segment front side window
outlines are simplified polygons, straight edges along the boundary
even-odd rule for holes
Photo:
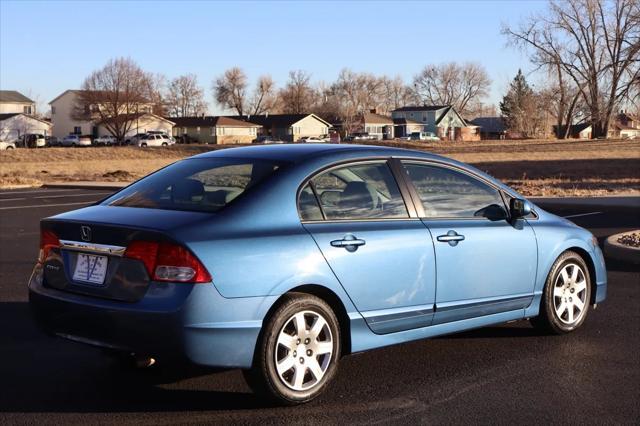
[[[487,208],[492,209],[504,208],[504,203],[498,190],[473,177],[461,172],[440,166],[412,163],[405,163],[404,166],[410,179],[417,191],[422,203],[425,213],[425,217],[442,218],[474,218],[486,216]]]
[[[228,205],[239,196],[273,175],[282,165],[273,162],[257,160],[237,160],[214,158],[201,158],[180,161],[144,178],[102,202],[101,205],[208,212],[216,212]]]
[[[386,162],[351,165],[333,169],[315,177],[311,181],[323,212],[327,220],[386,219],[393,218],[408,218],[408,213],[396,182]],[[306,213],[301,213],[303,220]]]

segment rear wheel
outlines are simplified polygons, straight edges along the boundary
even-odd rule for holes
[[[297,293],[286,294],[280,305],[267,321],[257,346],[253,369],[243,372],[248,383],[256,393],[264,394],[281,403],[291,405],[307,402],[321,394],[335,376],[340,356],[340,331],[337,319],[330,307],[322,300],[312,295]]]
[[[142,148],[147,147],[147,144],[145,143],[141,143],[141,147],[144,147]]]
[[[581,326],[585,321],[588,311],[591,295],[591,279],[588,268],[583,258],[578,254],[572,251],[566,251],[555,262],[546,281],[539,316],[531,320],[532,324],[537,327],[558,334],[562,334],[570,332]]]

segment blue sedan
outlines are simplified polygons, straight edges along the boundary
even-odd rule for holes
[[[606,269],[596,239],[587,231],[530,203],[510,188],[468,165],[428,153],[383,147],[317,144],[233,148],[207,153],[179,161],[140,180],[95,205],[41,220],[41,251],[29,283],[30,302],[39,324],[48,332],[67,339],[100,347],[116,353],[134,353],[146,360],[186,360],[200,365],[243,369],[251,388],[287,405],[307,402],[320,394],[332,381],[342,356],[384,346],[515,320],[530,319],[535,326],[556,334],[571,332],[584,324],[590,306],[606,299]]]

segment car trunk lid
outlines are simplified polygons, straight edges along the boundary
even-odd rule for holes
[[[173,241],[171,230],[184,225],[211,218],[211,214],[204,213],[123,207],[92,206],[84,209],[66,213],[41,221],[41,231],[57,241],[48,252],[47,256],[43,260],[43,284],[52,288],[97,297],[127,302],[136,302],[144,296],[151,281],[150,274],[142,261],[125,256],[126,251],[132,241]]]

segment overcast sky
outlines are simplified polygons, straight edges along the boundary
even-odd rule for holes
[[[474,61],[484,64],[493,82],[491,96],[485,102],[497,104],[519,67],[526,72],[532,69],[526,57],[506,44],[500,33],[501,23],[517,24],[523,17],[547,7],[543,0],[384,2],[380,1],[328,2],[286,1],[236,2],[118,1],[104,2],[14,1],[0,0],[0,89],[17,90],[45,104],[65,90],[79,87],[90,72],[101,67],[111,58],[123,56],[132,58],[145,70],[166,75],[170,79],[185,73],[195,73],[205,90],[210,113],[222,113],[212,100],[211,81],[229,67],[238,66],[244,69],[252,82],[260,75],[270,73],[280,86],[285,83],[290,69],[303,69],[311,73],[314,81],[333,81],[342,68],[392,76],[401,75],[407,82],[427,64],[455,61]]]

